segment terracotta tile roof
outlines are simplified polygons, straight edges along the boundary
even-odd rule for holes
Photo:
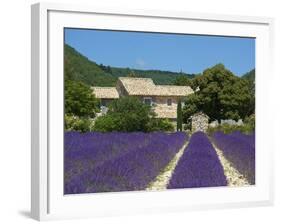
[[[115,99],[119,98],[119,95],[116,88],[114,87],[91,87],[91,90],[92,88],[94,95],[95,93],[96,98],[107,99]]]
[[[128,93],[129,95],[148,96],[185,96],[194,92],[193,91],[189,86],[162,85],[155,85],[152,79],[150,78],[143,78],[123,77],[119,77],[120,82],[121,82]]]

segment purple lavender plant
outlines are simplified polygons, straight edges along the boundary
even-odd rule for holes
[[[170,134],[157,132],[155,133],[99,133],[95,132],[82,134],[70,132],[65,135],[65,194],[121,191],[142,190],[150,183],[169,162],[182,146],[187,139],[187,134],[180,132]]]
[[[116,158],[123,155],[132,150],[136,150],[145,146],[149,143],[151,136],[140,133],[129,133],[131,134],[123,133],[108,133],[90,132],[86,133],[72,132],[66,132],[65,135],[64,167],[65,175],[65,182],[67,183],[73,178],[78,175],[82,174],[88,170],[93,168],[102,164],[106,161]]]
[[[180,188],[210,187],[217,186],[226,186],[227,184],[226,178],[224,174],[223,168],[214,149],[207,136],[202,132],[197,132],[192,135],[189,144],[185,150],[183,155],[179,161],[173,174],[168,186],[169,189]]]
[[[231,133],[230,132],[229,136],[235,137],[238,139],[236,140],[243,141],[244,141],[251,145],[253,147],[255,147],[255,133],[249,134],[244,134],[239,131],[235,131]]]
[[[246,135],[238,132],[230,134],[225,134],[221,132],[215,132],[212,137],[215,144],[218,148],[222,150],[223,154],[228,161],[242,174],[246,177],[250,184],[255,184],[255,135]]]

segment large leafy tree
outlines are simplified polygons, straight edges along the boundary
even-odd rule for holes
[[[218,64],[213,67],[205,70],[202,75],[194,78],[192,85],[197,91],[195,93],[188,96],[185,103],[185,107],[183,109],[183,117],[185,121],[193,114],[196,112],[201,111],[205,113],[209,116],[211,120],[232,119],[236,120],[240,118],[244,119],[247,116],[254,113],[254,107],[248,108],[252,101],[253,95],[247,81],[236,76],[232,72],[228,70],[222,64]]]
[[[81,82],[66,80],[65,83],[65,92],[64,90],[65,98],[65,113],[68,115],[74,115],[80,117],[95,117],[95,112],[97,112],[98,108],[99,102],[94,96],[91,89],[86,85]]]

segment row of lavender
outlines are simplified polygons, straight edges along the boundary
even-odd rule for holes
[[[168,186],[169,189],[180,188],[208,187],[217,186],[227,186],[227,181],[224,172],[223,168],[219,160],[215,150],[209,140],[206,134],[202,132],[195,132],[192,136],[188,145],[183,155],[179,161],[171,179]]]
[[[239,132],[235,132],[231,134],[225,134],[222,132],[215,132],[212,136],[213,141],[218,148],[222,150],[224,156],[233,166],[235,168],[242,174],[246,177],[250,184],[255,184],[255,134],[250,135],[246,135]]]
[[[144,190],[150,182],[154,180],[159,173],[169,162],[187,140],[187,135],[180,132],[170,134],[164,133],[98,133],[94,132],[82,134],[77,132],[69,132],[65,134],[65,194],[103,192],[129,191],[134,190]]]
[[[105,133],[93,132],[83,133],[72,131],[74,132],[66,132],[64,141],[65,153],[64,157],[65,159],[64,167],[65,173],[65,178],[66,184],[72,178],[88,170],[98,166],[102,164],[106,161],[119,157],[125,154],[130,151],[136,150],[144,147],[148,145],[151,140],[152,136],[150,135],[145,136],[141,133],[131,133],[130,135],[125,133]]]

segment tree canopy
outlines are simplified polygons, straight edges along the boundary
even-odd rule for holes
[[[92,90],[86,85],[81,82],[66,80],[65,83],[65,88],[64,92],[65,96],[65,113],[69,115],[73,115],[81,117],[95,117],[95,112],[99,110],[98,109],[99,102],[92,93]]]
[[[186,122],[189,117],[193,114],[199,111],[203,112],[209,116],[211,120],[232,119],[237,120],[241,118],[243,119],[253,113],[254,113],[254,109],[253,100],[254,96],[250,90],[248,81],[240,78],[236,76],[230,71],[225,68],[223,64],[218,64],[213,67],[205,70],[202,75],[195,77],[192,82],[192,86],[194,90],[198,89],[195,93],[188,96],[185,102],[185,105],[183,109],[183,117]]]

